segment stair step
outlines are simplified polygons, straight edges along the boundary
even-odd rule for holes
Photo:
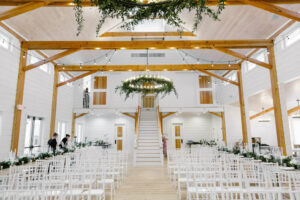
[[[140,133],[139,136],[145,136],[154,137],[158,137],[158,132],[154,133]]]
[[[156,131],[151,132],[149,131],[143,131],[138,133],[140,134],[138,135],[154,135],[158,136],[158,133],[160,132]]]
[[[138,147],[155,147],[159,145],[157,141],[156,143],[138,143]]]
[[[158,143],[158,139],[138,139],[138,143]]]
[[[162,151],[159,149],[152,149],[154,150],[148,149],[137,149],[136,152],[138,154],[158,154]]]
[[[159,157],[150,157],[144,158],[146,157],[140,158],[142,157],[137,157],[136,160],[138,162],[144,161],[151,162],[156,162],[154,161],[160,162],[161,160],[161,158]]]
[[[139,151],[140,150],[159,150],[160,149],[158,145],[156,146],[139,146],[137,147]]]
[[[147,162],[143,161],[139,162],[137,160],[136,165],[137,166],[160,166],[163,164],[160,162]]]
[[[137,153],[136,156],[138,158],[142,157],[147,158],[154,158],[152,157],[156,158],[159,157],[160,159],[160,153]]]
[[[155,136],[151,137],[145,136],[141,136],[140,135],[139,140],[157,140],[158,142],[158,137],[153,137]]]

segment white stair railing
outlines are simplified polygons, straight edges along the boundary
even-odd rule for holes
[[[136,121],[137,119],[137,121],[135,125],[135,132],[134,145],[133,160],[133,165],[136,166],[136,158],[138,143],[139,130],[140,122],[140,116],[141,110],[139,105],[138,107],[138,113]]]
[[[162,126],[162,121],[159,109],[159,106],[157,106],[157,116],[159,129],[158,134],[159,144],[160,154],[161,164],[163,167],[163,146],[162,137],[163,133]]]

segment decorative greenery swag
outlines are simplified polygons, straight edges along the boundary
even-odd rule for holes
[[[152,75],[146,75],[141,75],[137,77],[127,79],[121,83],[123,84],[117,87],[116,86],[115,92],[120,91],[120,95],[125,93],[125,100],[131,95],[135,94],[140,93],[143,95],[152,94],[156,95],[156,96],[160,94],[162,95],[162,98],[168,94],[172,92],[177,96],[177,92],[171,80],[163,77],[160,77]]]
[[[207,5],[207,0],[161,0],[156,2],[144,3],[137,0],[89,0],[91,4],[97,6],[100,14],[98,24],[96,28],[97,36],[101,28],[107,18],[122,19],[123,23],[124,24],[120,27],[129,30],[133,30],[135,25],[139,24],[146,20],[153,19],[165,19],[166,23],[172,26],[177,27],[178,31],[182,31],[184,22],[180,17],[180,15],[185,9],[189,12],[195,11],[194,21],[194,25],[193,30],[196,30],[198,25],[201,21],[204,15],[206,15],[215,20],[219,20],[219,16],[221,12],[225,7],[225,0],[217,0],[218,4],[215,9]],[[82,4],[84,0],[74,0],[75,8],[74,6],[76,22],[78,23],[77,34],[78,36],[82,30],[84,21]]]

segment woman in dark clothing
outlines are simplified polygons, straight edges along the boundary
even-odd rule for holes
[[[66,135],[62,140],[59,145],[60,149],[61,148],[67,147],[70,136],[71,135],[67,134]]]
[[[53,153],[54,155],[56,150],[57,144],[57,140],[58,134],[56,133],[54,133],[52,138],[48,141],[49,149],[50,147]]]

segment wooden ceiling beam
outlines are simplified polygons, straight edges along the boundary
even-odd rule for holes
[[[24,41],[26,41],[25,38],[24,38],[17,33],[5,24],[4,23],[0,21],[0,26],[15,37],[21,42]]]
[[[0,14],[0,21],[5,20],[18,15],[25,13],[30,11],[47,5],[48,4],[47,1],[43,1],[41,2],[29,2],[18,6],[9,10],[5,11],[1,13]]]
[[[83,114],[76,115],[74,118],[76,119],[84,116],[88,114],[89,113],[81,113]]]
[[[290,27],[298,21],[292,20],[289,21],[274,33],[269,37],[268,38],[268,39],[275,40],[279,35]]]
[[[174,114],[176,114],[176,112],[170,112],[164,115],[162,115],[162,119],[163,119]]]
[[[59,71],[96,71],[94,70],[101,71],[147,71],[145,70],[154,71],[183,71],[204,70],[236,70],[240,67],[236,64],[231,64],[230,66],[227,64],[213,64],[215,65],[207,64],[178,64],[176,65],[147,65],[149,66],[141,65],[81,65],[83,66],[77,65],[63,65],[57,66]]]
[[[194,33],[190,32],[106,32],[99,36],[100,37],[196,37],[196,35]]]
[[[232,70],[229,70],[225,72],[222,76],[222,77],[226,77]]]
[[[272,41],[268,40],[177,40],[175,41],[26,41],[22,42],[22,48],[26,48],[30,50],[47,50],[70,49],[78,49],[97,50],[101,49],[108,50],[119,50],[156,49],[169,49],[173,50],[180,49],[211,49],[215,47],[222,48],[236,48],[240,49],[247,48],[266,48],[272,45]]]
[[[295,112],[299,110],[300,110],[300,106],[297,106],[293,108],[288,110],[288,115],[290,115]]]
[[[222,114],[214,112],[209,112],[209,113],[218,117],[222,118]]]
[[[3,28],[19,40],[19,42],[26,41],[26,39],[16,32],[9,27],[5,24],[2,22],[0,22],[0,26]],[[41,51],[39,50],[34,51],[43,57],[43,58],[48,59],[48,56]],[[70,77],[73,78],[74,76],[68,72],[63,72],[66,74]],[[55,66],[57,64],[53,61],[50,62]]]
[[[250,120],[254,119],[265,114],[270,112],[274,110],[274,107],[270,107],[272,108],[269,108],[265,110],[263,110],[263,111],[251,116],[250,115]]]
[[[275,14],[288,18],[293,20],[300,21],[300,13],[284,8],[273,4],[265,1],[263,0],[259,1],[249,0],[241,0],[244,2],[249,5],[262,9]]]
[[[78,76],[72,78],[64,82],[62,82],[58,84],[57,83],[57,87],[60,87],[67,84],[78,80],[85,77],[95,73],[98,71],[91,71],[86,73],[85,73]]]
[[[273,40],[275,40],[279,35],[290,27],[295,23],[298,21],[292,20],[289,21],[274,33],[270,36],[269,35],[268,39]],[[260,50],[258,47],[257,49],[253,49],[247,56],[247,57],[251,57]],[[222,75],[224,77],[232,71],[230,70],[226,72]],[[238,64],[242,64],[244,61],[245,60],[241,60]]]
[[[55,55],[48,58],[45,58],[45,60],[42,60],[37,62],[33,64],[27,65],[29,66],[24,67],[24,70],[27,71],[38,67],[42,65],[53,61],[61,58],[74,53],[78,51],[80,51],[80,49],[70,49]]]
[[[121,113],[124,115],[130,117],[134,119],[136,119],[135,116],[132,115],[128,113]]]
[[[262,62],[253,58],[248,57],[239,53],[226,48],[220,48],[216,47],[213,49],[215,49],[226,54],[239,58],[243,60],[245,60],[260,66],[264,67],[268,69],[271,69],[272,67],[271,65],[264,62]]]
[[[263,115],[270,112],[274,110],[274,107],[270,107],[272,108],[269,108],[263,111],[251,116],[250,119],[251,120]],[[299,110],[300,110],[300,106],[295,106],[297,107],[294,107],[288,110],[288,115],[290,115],[295,112]]]
[[[208,75],[216,78],[230,83],[234,85],[238,86],[241,85],[237,82],[233,81],[221,76],[215,74],[205,70],[199,70],[199,71]]]
[[[75,5],[73,0],[0,0],[0,6],[16,6],[21,5],[25,3],[34,2],[48,2],[50,3],[46,6],[55,7],[74,7]],[[264,0],[265,2],[273,4],[296,4],[300,3],[300,0]],[[225,0],[225,5],[248,5],[244,2],[239,0],[227,0],[226,2]],[[96,5],[92,5],[89,0],[83,0],[82,2],[82,6],[85,7],[95,6]],[[205,3],[210,6],[214,6],[218,4],[218,1],[216,0],[209,0]],[[262,0],[252,0],[260,2]]]

